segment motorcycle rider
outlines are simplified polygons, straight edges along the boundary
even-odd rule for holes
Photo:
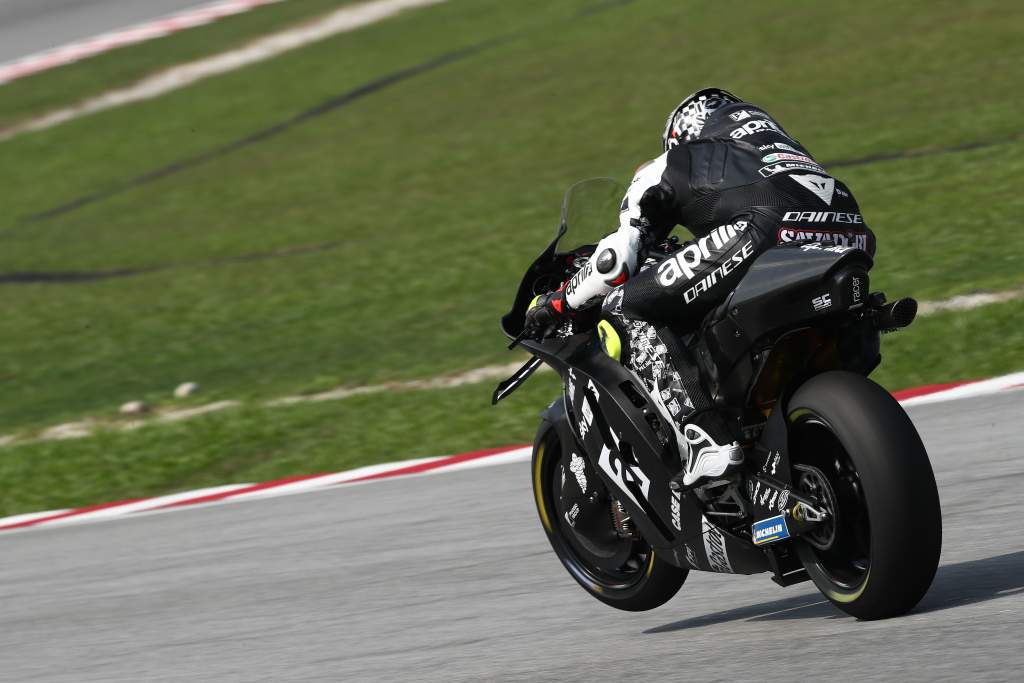
[[[684,99],[668,118],[663,136],[663,154],[638,169],[621,204],[618,230],[603,238],[586,264],[557,291],[538,297],[527,312],[527,328],[540,337],[551,333],[581,310],[603,303],[599,332],[606,351],[618,358],[641,379],[672,426],[685,466],[673,481],[673,487],[690,488],[722,475],[743,461],[743,451],[714,410],[680,335],[693,332],[707,313],[724,301],[759,254],[778,243],[813,240],[803,248],[821,248],[822,241],[875,253],[875,241],[849,188],[833,177],[763,109],[718,88],[704,88]],[[685,225],[696,237],[668,255],[654,256],[650,250],[663,243],[676,225]]]

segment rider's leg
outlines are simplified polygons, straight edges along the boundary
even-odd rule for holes
[[[673,430],[683,462],[683,469],[673,481],[687,487],[706,482],[725,473],[728,469],[743,463],[743,451],[713,407],[708,393],[701,383],[695,364],[681,344],[666,330],[659,331],[650,323],[625,317],[621,312],[621,289],[610,294],[604,305],[602,326],[610,326],[602,336],[606,349],[613,352],[643,383]]]

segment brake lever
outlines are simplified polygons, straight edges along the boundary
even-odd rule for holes
[[[513,349],[529,336],[528,330],[525,328],[512,342],[508,347],[508,351]]]

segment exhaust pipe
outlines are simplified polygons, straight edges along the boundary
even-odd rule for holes
[[[915,319],[919,305],[915,299],[908,297],[884,305],[876,309],[874,321],[875,327],[881,332],[891,332],[909,326]]]

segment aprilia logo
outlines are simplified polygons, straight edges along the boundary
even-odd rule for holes
[[[593,267],[589,258],[585,263],[572,277],[566,287],[565,292],[566,296],[572,296],[580,284],[591,275],[593,271]]]
[[[755,134],[766,131],[782,132],[778,125],[772,121],[767,119],[754,119],[736,128],[730,132],[730,137],[734,139],[742,139],[748,135]]]
[[[716,251],[720,251],[739,234],[745,231],[748,226],[748,221],[738,221],[733,224],[720,226],[702,238],[680,250],[671,258],[661,263],[658,267],[658,282],[663,286],[667,287],[673,285],[683,276],[687,280],[694,278],[694,269],[700,265],[704,260],[711,258],[712,248]]]

